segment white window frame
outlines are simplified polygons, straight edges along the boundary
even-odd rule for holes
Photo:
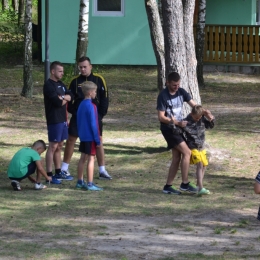
[[[97,8],[98,4],[98,0],[93,0],[93,16],[124,16],[124,4],[125,0],[121,0],[121,11],[98,11]]]

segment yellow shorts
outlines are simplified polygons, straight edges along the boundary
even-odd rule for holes
[[[202,150],[200,151],[196,149],[192,149],[191,152],[190,164],[196,164],[200,162],[202,162],[203,166],[207,166],[208,164],[208,162],[206,154],[206,150]]]

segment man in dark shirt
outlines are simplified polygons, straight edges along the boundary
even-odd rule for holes
[[[72,97],[71,93],[67,90],[65,85],[60,81],[64,74],[63,65],[57,61],[53,61],[50,66],[50,77],[45,83],[43,89],[44,98],[45,112],[47,124],[49,145],[46,154],[46,167],[47,175],[52,177],[51,183],[56,184],[60,184],[62,180],[71,180],[74,178],[61,172],[61,151],[63,144],[64,140],[68,139],[68,130],[67,117],[66,104],[71,101]],[[52,165],[53,161],[55,166],[55,174],[53,177],[52,170]]]
[[[91,101],[96,104],[98,113],[99,128],[101,143],[97,150],[96,154],[99,167],[99,179],[111,180],[112,178],[108,173],[105,168],[105,157],[102,139],[103,124],[102,119],[107,113],[109,103],[107,87],[104,78],[100,75],[92,72],[92,65],[90,59],[87,57],[81,57],[78,61],[79,70],[81,74],[74,78],[70,84],[69,88],[72,93],[75,97],[73,101],[68,103],[68,112],[72,115],[69,126],[69,135],[68,139],[66,143],[62,165],[62,171],[67,173],[68,177],[70,173],[69,173],[68,169],[71,158],[73,154],[74,148],[75,143],[78,137],[77,122],[77,110],[81,102],[84,98],[81,87],[81,84],[86,81],[94,82],[97,86],[97,93],[96,98]]]

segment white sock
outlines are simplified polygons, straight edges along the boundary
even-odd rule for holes
[[[64,162],[62,162],[61,169],[61,171],[67,171],[69,166],[70,165]]]
[[[105,166],[99,166],[99,172],[102,173],[105,171]]]

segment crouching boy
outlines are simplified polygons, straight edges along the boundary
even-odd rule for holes
[[[34,142],[31,148],[27,147],[20,149],[13,157],[9,164],[7,172],[9,179],[11,179],[11,185],[15,191],[21,191],[20,183],[23,179],[28,178],[31,182],[35,184],[35,190],[41,190],[47,187],[41,183],[41,175],[43,175],[47,180],[51,181],[51,177],[47,176],[47,174],[43,167],[40,155],[46,150],[46,145],[43,140],[39,140]],[[36,170],[36,180],[31,176]]]

